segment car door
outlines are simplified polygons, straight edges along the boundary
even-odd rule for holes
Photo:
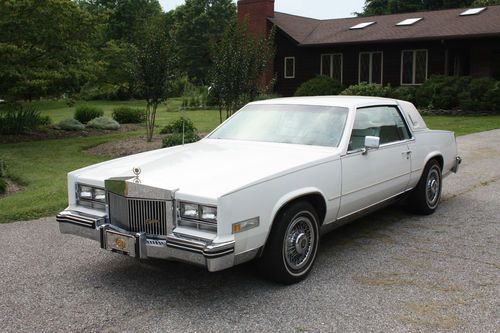
[[[342,218],[374,205],[399,194],[406,190],[410,179],[411,163],[411,152],[407,143],[411,140],[411,133],[397,106],[371,106],[357,109],[347,153],[341,158],[342,168],[342,184],[341,205],[338,218]],[[366,136],[380,137],[380,148],[365,151],[364,142]]]

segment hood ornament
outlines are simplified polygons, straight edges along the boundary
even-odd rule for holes
[[[141,182],[139,178],[140,173],[141,175],[142,170],[138,167],[134,167],[132,170],[135,175],[134,179],[133,180],[134,183],[138,184],[142,183]]]

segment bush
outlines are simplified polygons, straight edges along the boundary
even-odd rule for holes
[[[84,129],[85,127],[82,123],[75,119],[71,118],[72,119],[65,119],[61,121],[58,125],[62,130],[69,131],[79,131]]]
[[[416,103],[420,108],[439,109],[446,109],[448,110],[457,108],[459,105],[459,94],[466,90],[471,80],[471,77],[455,77],[440,75],[433,76],[419,87],[416,93]]]
[[[376,84],[370,84],[363,82],[357,85],[353,85],[341,92],[341,95],[358,96],[368,96],[385,97],[389,97],[393,94],[393,89],[389,86],[384,87],[384,86]]]
[[[472,79],[466,89],[459,94],[459,104],[461,109],[473,111],[493,111],[500,110],[500,89],[498,89],[498,82],[490,78]]]
[[[120,124],[112,118],[103,116],[103,117],[96,118],[88,122],[87,126],[92,128],[104,130],[116,130],[120,128]]]
[[[183,134],[181,133],[174,133],[165,137],[162,142],[162,146],[163,148],[176,146],[181,145],[183,144]],[[200,140],[200,137],[194,132],[186,132],[184,135],[184,144],[186,144],[195,142]]]
[[[114,120],[121,124],[125,124],[140,123],[144,122],[146,117],[145,110],[142,109],[126,107],[120,107],[113,109],[113,113],[112,116]]]
[[[163,128],[160,132],[160,134],[173,134],[178,133],[182,134],[183,132],[183,127],[184,129],[184,133],[190,133],[190,132],[194,133],[198,132],[192,121],[188,118],[186,118],[182,117],[177,120],[171,122]]]
[[[182,117],[170,123],[161,130],[160,134],[169,134],[163,139],[162,146],[165,147],[170,147],[179,145],[183,144],[183,131],[184,133],[184,143],[191,143],[201,140],[197,133],[197,129],[196,128],[191,120],[187,118]]]
[[[39,110],[32,106],[23,106],[20,104],[10,104],[0,108],[0,133],[5,135],[9,134],[14,135],[22,134],[28,131],[33,130],[41,126],[48,125],[50,124],[50,118],[46,116],[42,116]]]
[[[87,124],[90,121],[96,118],[101,117],[105,114],[104,113],[103,110],[97,107],[92,106],[88,105],[82,105],[84,106],[77,107],[76,112],[75,110],[74,118],[83,124]]]
[[[399,86],[401,87],[393,88],[390,92],[390,96],[387,97],[389,97],[400,100],[407,101],[414,103],[415,103],[416,99],[416,93],[418,88],[414,86]]]
[[[295,96],[315,96],[338,95],[344,88],[340,82],[327,76],[322,75],[314,78],[301,84],[295,92]]]
[[[255,99],[255,101],[260,101],[264,100],[280,98],[281,96],[277,94],[266,94],[262,93],[264,94],[259,94]]]

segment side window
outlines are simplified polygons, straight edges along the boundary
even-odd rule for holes
[[[410,139],[411,135],[406,125],[404,120],[396,107],[390,106],[378,106],[376,107],[361,108],[357,110],[349,145],[349,151],[354,151],[363,148],[366,135],[380,137],[380,145],[384,144]]]

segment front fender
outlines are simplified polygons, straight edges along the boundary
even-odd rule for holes
[[[302,188],[288,193],[283,196],[277,201],[272,210],[270,218],[271,224],[271,228],[277,214],[282,207],[291,202],[297,199],[309,195],[318,194],[324,199],[325,208],[327,204],[326,197],[323,192],[319,189],[315,187],[309,187],[305,188]]]

